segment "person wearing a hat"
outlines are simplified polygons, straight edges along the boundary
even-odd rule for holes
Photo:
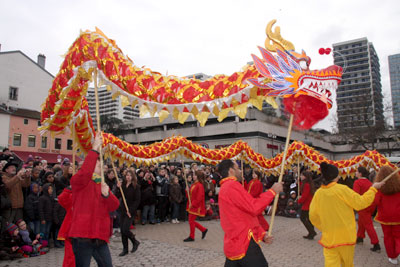
[[[316,192],[310,204],[309,216],[311,223],[322,232],[322,236],[319,242],[323,247],[323,252],[325,259],[325,266],[353,266],[353,262],[356,239],[356,225],[355,221],[354,210],[361,210],[369,206],[373,202],[378,189],[383,185],[383,182],[375,183],[361,196],[345,185],[338,184],[339,176],[339,172],[337,167],[322,161],[320,167],[323,184]]]
[[[17,169],[18,165],[12,162],[8,162],[3,168],[3,173],[2,180],[7,190],[9,198],[11,201],[11,210],[9,210],[3,214],[5,218],[4,219],[8,222],[14,222],[18,220],[23,218],[23,214],[24,200],[22,188],[26,188],[30,186],[31,178],[23,167],[17,174]]]

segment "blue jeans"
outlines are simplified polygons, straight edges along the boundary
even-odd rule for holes
[[[99,267],[112,267],[112,260],[108,244],[104,241],[96,239],[88,239],[72,238],[72,246],[75,257],[75,267],[89,267],[90,265],[91,257],[93,256]]]
[[[38,220],[34,220],[36,221],[32,221],[28,222],[28,225],[30,228],[34,233],[36,235],[40,233],[40,221]]]
[[[171,202],[172,206],[172,218],[170,219],[178,219],[180,210],[180,205],[179,203]]]
[[[52,222],[47,222],[47,220],[45,224],[40,224],[40,233],[44,234],[43,235],[43,239],[47,240],[48,241],[49,241],[49,237],[50,231],[52,224]]]
[[[155,206],[154,204],[152,205],[146,205],[143,207],[142,214],[142,223],[146,223],[148,220],[151,223],[155,223],[154,217],[155,215]]]

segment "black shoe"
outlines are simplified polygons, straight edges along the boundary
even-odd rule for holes
[[[183,242],[192,242],[195,240],[193,238],[189,237],[185,239],[184,238]]]
[[[304,236],[302,237],[309,240],[313,240],[314,236],[315,235],[306,235],[308,236]]]
[[[356,244],[363,243],[363,238],[357,237]]]
[[[140,242],[136,240],[133,242],[133,246],[131,252],[132,253],[134,253],[138,248],[140,244]]]
[[[378,254],[381,250],[381,248],[379,244],[379,243],[375,244],[374,244],[372,248],[370,250],[374,252],[378,252]]]
[[[120,256],[124,256],[128,254],[128,251],[127,250],[123,250],[119,255]]]
[[[203,232],[202,233],[202,239],[204,239],[205,238],[208,231],[208,229],[207,229]]]

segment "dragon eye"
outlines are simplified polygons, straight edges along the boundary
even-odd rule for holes
[[[306,61],[302,60],[299,62],[301,68],[304,70],[308,69],[308,67]]]

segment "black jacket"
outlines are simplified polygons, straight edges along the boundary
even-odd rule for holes
[[[146,180],[142,180],[141,185],[141,206],[150,205],[154,205],[156,202],[156,198],[155,191],[153,185],[154,184],[148,184],[150,183]]]
[[[33,221],[39,220],[39,195],[32,192],[31,192],[27,198],[24,203],[24,209],[26,213],[28,221],[32,222]]]
[[[129,211],[132,216],[135,216],[136,212],[137,209],[140,203],[141,195],[140,185],[136,185],[136,187],[134,187],[131,183],[127,188],[126,186],[126,182],[123,182],[121,186],[122,189],[124,194]],[[119,210],[123,213],[126,214],[126,210],[125,205],[122,199],[122,195],[120,190],[121,189],[117,188],[115,196],[120,199],[121,197]]]
[[[64,219],[66,214],[66,210],[59,204],[58,200],[56,200],[54,201],[53,210],[53,223],[59,226],[61,226],[62,223]]]
[[[41,197],[40,195],[39,202],[39,215],[40,221],[52,222],[53,220],[53,212],[54,200],[48,193],[48,188],[52,184],[48,183],[43,186],[43,193]]]

